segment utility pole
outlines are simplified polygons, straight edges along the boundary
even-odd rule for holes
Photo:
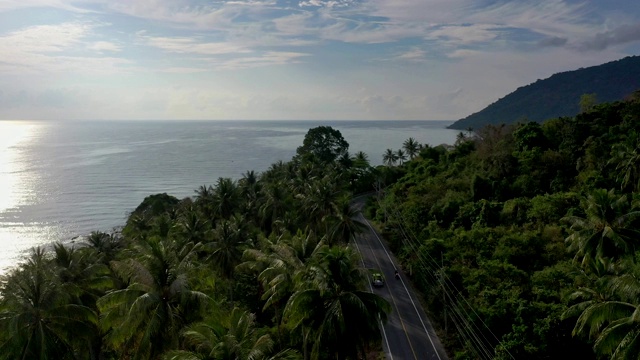
[[[445,334],[447,331],[447,317],[446,298],[446,294],[444,284],[444,267],[443,254],[441,251],[441,262],[440,277],[442,289],[443,297],[444,318],[445,326]]]

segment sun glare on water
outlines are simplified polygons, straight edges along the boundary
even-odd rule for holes
[[[26,191],[22,188],[27,185],[21,180],[21,172],[29,165],[24,163],[21,153],[21,146],[32,140],[36,133],[36,129],[38,125],[31,122],[17,121],[0,121],[0,253],[0,273],[7,266],[13,263],[16,259],[7,257],[7,253],[15,253],[9,249],[18,246],[16,242],[20,241],[15,234],[16,226],[21,226],[21,224],[12,223],[11,219],[6,218],[7,211],[16,208],[21,205],[23,201],[22,196]]]
[[[18,145],[30,137],[35,125],[29,123],[14,121],[0,121],[0,212],[16,206],[18,201],[17,196],[19,183],[17,173],[24,165],[19,163],[16,147]]]

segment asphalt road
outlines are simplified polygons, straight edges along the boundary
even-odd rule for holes
[[[373,292],[385,298],[392,305],[392,311],[389,315],[386,323],[383,327],[383,347],[388,360],[407,360],[412,359],[419,360],[428,359],[443,360],[448,359],[446,353],[420,304],[410,283],[406,281],[403,272],[398,267],[395,258],[388,249],[386,243],[375,231],[364,217],[360,213],[359,220],[368,225],[368,231],[357,238],[356,243],[358,249],[362,256],[363,264],[366,268],[379,269],[385,280],[384,286],[377,288],[371,287]],[[400,279],[394,279],[394,273],[396,268],[400,275]]]

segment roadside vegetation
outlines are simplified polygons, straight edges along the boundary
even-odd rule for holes
[[[577,116],[553,119],[542,123],[524,122],[509,126],[488,126],[475,132],[461,131],[454,146],[421,146],[418,156],[404,162],[399,152],[388,148],[383,159],[388,168],[376,200],[369,204],[366,215],[379,223],[406,271],[423,293],[431,320],[441,329],[441,338],[454,359],[639,359],[640,349],[640,192],[640,92],[624,101],[592,106]]]

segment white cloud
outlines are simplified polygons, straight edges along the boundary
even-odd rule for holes
[[[178,74],[188,74],[204,72],[210,71],[210,69],[202,68],[180,67],[168,67],[170,68],[159,69],[159,72]]]
[[[325,26],[319,29],[318,36],[323,39],[327,40],[342,41],[348,43],[358,43],[373,44],[393,42],[407,38],[422,36],[426,31],[424,26],[419,25],[373,24],[375,25],[364,24],[354,27],[352,22],[340,20],[334,24],[329,26]]]
[[[174,0],[170,1],[162,0],[112,0],[105,5],[112,11],[135,17],[195,28],[212,30],[217,29],[223,31],[227,30],[233,25],[232,20],[245,12],[258,11],[257,9],[273,4],[268,1],[228,2],[211,2],[210,4],[197,6],[192,5],[190,1],[182,0]],[[217,7],[213,6],[216,3]]]
[[[190,59],[198,61],[205,61],[210,65],[212,69],[242,69],[296,63],[303,57],[310,56],[306,53],[279,51],[261,51],[229,42],[207,42],[195,37],[154,37],[140,34],[140,37],[145,44],[173,53],[197,55],[201,57]],[[233,55],[232,59],[223,55]]]
[[[95,73],[102,73],[116,71],[116,66],[129,63],[125,59],[107,57],[69,56],[66,52],[79,45],[84,45],[84,39],[90,34],[91,26],[83,23],[65,23],[57,25],[39,25],[12,32],[0,37],[0,54],[2,54],[2,62],[0,62],[0,73],[9,73],[13,75],[16,71],[22,73],[46,73],[54,75],[60,72]]]
[[[397,56],[394,58],[401,60],[416,62],[422,62],[426,61],[426,51],[423,50],[418,48],[412,48],[412,49]]]
[[[213,61],[214,67],[218,69],[240,69],[253,68],[267,66],[291,64],[300,62],[300,59],[309,55],[309,54],[294,52],[285,52],[271,51],[263,54],[249,57],[237,57],[231,60]]]
[[[98,41],[91,44],[88,47],[88,49],[100,52],[108,51],[113,52],[118,52],[122,50],[121,46],[112,42],[102,41]]]
[[[156,37],[144,35],[140,35],[140,39],[146,44],[169,52],[180,53],[185,53],[207,55],[215,55],[239,53],[249,53],[251,50],[243,46],[227,42],[212,42],[200,41],[200,39],[196,37]]]
[[[90,27],[85,24],[79,23],[67,23],[58,25],[42,25],[29,27],[23,30],[15,31],[4,36],[0,37],[0,46],[4,49],[1,53],[5,54],[14,51],[21,53],[36,53],[60,52],[76,44],[80,43],[81,39],[88,33]]]
[[[597,26],[590,15],[591,8],[586,7],[586,2],[572,3],[561,0],[541,0],[539,1],[513,1],[501,3],[481,10],[468,16],[466,20],[472,23],[489,23],[500,24],[511,27],[524,29],[550,36],[582,36],[592,31]]]
[[[354,2],[353,0],[328,0],[330,1],[324,0],[310,0],[306,1],[302,1],[298,3],[300,7],[315,7],[336,8],[340,8],[347,7],[351,6]]]
[[[473,7],[474,1],[468,0],[395,0],[391,1],[387,0],[372,0],[367,3],[367,9],[371,15],[388,18],[390,22],[399,23],[424,23],[431,24],[454,23],[464,22],[463,19]]]
[[[432,31],[425,37],[428,39],[437,39],[442,40],[446,43],[461,44],[468,44],[480,42],[487,42],[496,39],[502,30],[500,26],[488,24],[473,24],[475,25],[458,26],[460,25],[444,26]]]
[[[56,8],[68,11],[81,13],[85,13],[90,12],[89,10],[79,7],[73,5],[70,1],[66,0],[2,0],[0,3],[0,12],[5,11],[13,10],[21,8],[38,7],[47,7]],[[100,2],[97,0],[83,0],[79,1],[75,1],[72,3],[89,3]]]
[[[447,55],[447,57],[452,58],[466,58],[471,57],[480,53],[480,51],[468,49],[457,49],[450,52]]]

